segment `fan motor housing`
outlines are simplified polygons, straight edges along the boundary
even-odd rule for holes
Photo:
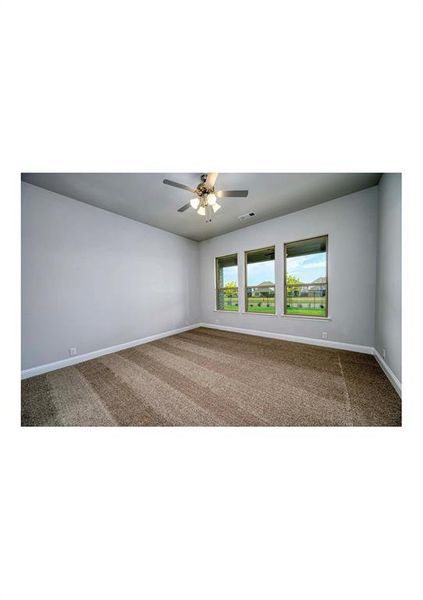
[[[201,197],[205,195],[207,195],[213,191],[213,189],[211,189],[207,188],[204,184],[199,184],[196,189],[196,192],[199,197]]]

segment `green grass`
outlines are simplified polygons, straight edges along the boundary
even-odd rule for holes
[[[286,314],[291,315],[317,316],[325,317],[325,311],[324,307],[323,309],[319,307],[315,308],[299,308],[289,307],[291,308],[286,308]]]
[[[275,313],[275,307],[274,303],[269,302],[270,306],[267,306],[265,302],[261,299],[253,300],[249,299],[247,311],[249,312],[264,313],[271,313],[269,314]],[[230,311],[239,311],[239,306],[234,303],[234,297],[232,300],[232,304],[228,304],[228,299],[225,298],[224,307],[219,310]],[[258,303],[261,303],[261,306],[258,306]]]
[[[254,299],[256,298],[248,298],[247,312],[264,313],[271,313],[269,314],[275,313],[275,307],[274,298],[270,298],[268,303],[266,299],[260,298]],[[266,305],[269,304],[269,306]]]
[[[291,307],[286,309],[286,315],[297,315],[310,316],[325,317],[325,309],[320,307],[312,308],[303,308]],[[265,305],[258,306],[258,302],[248,302],[247,312],[256,313],[260,313],[275,314],[275,307],[273,303],[269,306]],[[239,310],[239,306],[234,304],[229,304],[225,303],[223,309],[225,311],[235,311],[235,312]]]
[[[321,308],[320,303],[316,303],[317,307],[303,307],[301,308],[295,305],[302,303],[306,304],[306,300],[294,298],[296,299],[291,299],[291,306],[287,308],[285,314],[290,315],[325,317],[325,308]],[[252,313],[275,314],[275,302],[274,298],[258,298],[250,297],[247,302],[246,311]],[[230,298],[226,297],[224,299],[224,304],[221,310],[232,312],[239,312],[238,298],[234,297]]]
[[[273,306],[268,306],[270,307],[264,306],[253,306],[249,305],[247,311],[249,312],[262,313],[275,313],[275,307]]]
[[[274,297],[264,298],[266,297],[249,297],[246,301],[247,304],[246,307],[247,312],[254,313],[260,313],[275,314],[275,301]]]
[[[223,310],[228,311],[238,311],[239,307],[238,305],[233,305],[235,304],[230,305],[225,303],[224,306]]]

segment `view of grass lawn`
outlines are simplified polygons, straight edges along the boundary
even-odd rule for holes
[[[303,308],[291,307],[287,307],[286,310],[286,314],[289,315],[294,315],[315,316],[319,316],[324,317],[325,315],[325,309],[323,308],[318,307],[314,308]]]
[[[246,308],[248,312],[267,313],[275,313],[275,307],[274,298],[270,298],[264,302],[262,298],[248,298],[248,305]],[[224,300],[223,310],[228,311],[239,311],[238,299],[225,297]]]
[[[325,309],[320,307],[312,308],[304,308],[290,307],[286,309],[286,315],[299,315],[310,316],[325,317]],[[251,303],[249,300],[248,308],[248,312],[267,313],[275,314],[275,308],[274,304],[269,303],[269,306],[263,304],[259,306],[258,303]],[[225,302],[223,310],[228,311],[239,311],[239,306],[237,304]]]
[[[248,312],[267,313],[275,313],[275,298],[265,298],[267,299],[259,298],[254,298],[248,297],[248,305],[246,308]]]
[[[249,305],[248,310],[248,312],[267,313],[275,314],[275,307],[273,306],[268,306],[270,307],[264,306],[253,306]]]
[[[269,299],[269,306],[262,301],[249,298],[247,308],[248,312],[266,313],[275,314],[274,298]],[[325,315],[325,309],[319,306],[314,308],[309,308],[287,307],[286,312],[287,315],[298,315],[324,317]],[[228,311],[238,311],[239,307],[237,299],[231,298],[225,298],[223,310]]]
[[[236,303],[229,304],[227,300],[229,299],[225,299],[223,310],[230,311],[238,311],[239,308],[238,303],[234,304]]]
[[[326,316],[326,298],[322,296],[316,296],[314,292],[308,292],[308,295],[298,296],[288,296],[286,305],[285,314],[292,315],[317,316],[323,317]]]

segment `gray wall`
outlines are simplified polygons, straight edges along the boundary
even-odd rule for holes
[[[188,325],[199,321],[198,262],[198,244],[178,236],[122,217],[23,182],[22,187],[22,369],[69,358],[69,347],[77,347],[78,355]]]
[[[374,337],[376,280],[377,220],[378,189],[374,187],[294,213],[258,224],[202,242],[200,246],[200,261],[202,322],[321,339],[323,332],[327,332],[329,340],[374,347]],[[262,247],[276,244],[276,288],[277,316],[263,314],[215,312],[214,287],[214,257],[237,252],[239,261],[239,287],[244,286],[244,251]],[[329,284],[329,321],[292,316],[281,316],[283,311],[283,243],[321,235],[329,234],[328,280]],[[241,311],[244,307],[242,292],[240,298]]]
[[[401,174],[389,173],[382,176],[379,185],[378,230],[378,253],[376,307],[375,347],[383,357],[383,351],[386,351],[385,361],[401,382],[401,241]]]

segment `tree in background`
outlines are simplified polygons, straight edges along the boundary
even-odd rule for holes
[[[291,296],[298,296],[300,288],[301,281],[300,280],[297,276],[291,275],[290,274],[286,276],[286,283],[288,287],[288,295]]]
[[[229,297],[233,296],[234,291],[236,290],[237,286],[236,282],[232,281],[228,282],[227,282],[224,287],[224,291],[225,295]]]
[[[232,281],[225,283],[224,290],[224,295],[228,300],[228,305],[232,305],[232,298],[237,297],[237,283],[233,281]]]
[[[292,275],[287,275],[286,280],[286,282],[288,285],[299,284],[301,283],[300,279],[296,276]]]

